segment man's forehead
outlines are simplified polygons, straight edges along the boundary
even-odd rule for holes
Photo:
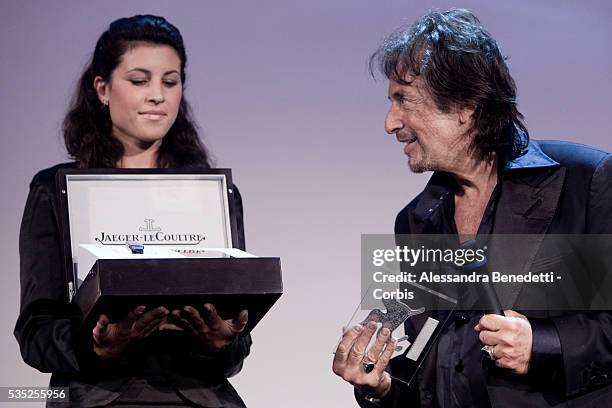
[[[413,90],[411,92],[418,92],[420,88],[421,81],[419,77],[410,75],[405,75],[401,84],[397,79],[389,78],[388,91],[389,96],[391,96],[396,92]]]

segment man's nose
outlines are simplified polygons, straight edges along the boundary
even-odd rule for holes
[[[392,106],[389,110],[386,116],[385,123],[385,131],[389,134],[394,134],[403,128],[403,124],[395,111]]]

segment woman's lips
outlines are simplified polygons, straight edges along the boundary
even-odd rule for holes
[[[140,112],[139,114],[143,117],[147,119],[156,121],[164,119],[167,115],[163,112],[157,111],[149,111],[145,112]]]

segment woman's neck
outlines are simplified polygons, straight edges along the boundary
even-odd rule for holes
[[[124,144],[124,150],[123,155],[117,164],[117,168],[154,168],[158,167],[158,158],[159,148],[161,144],[161,140],[147,145],[140,144],[136,145],[128,144]]]

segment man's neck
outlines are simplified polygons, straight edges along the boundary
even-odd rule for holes
[[[493,156],[490,160],[481,160],[473,159],[464,166],[452,173],[458,187],[455,194],[457,198],[470,200],[476,200],[480,198],[488,198],[495,187],[497,183],[498,170],[497,168],[498,164],[497,157]]]

